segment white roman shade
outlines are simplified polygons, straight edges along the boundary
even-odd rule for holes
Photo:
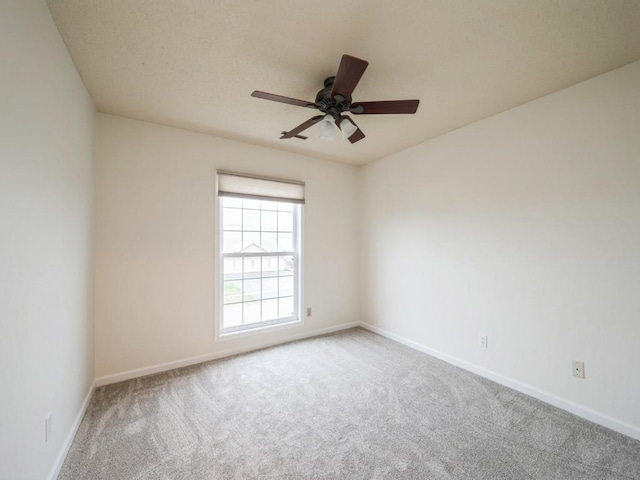
[[[256,199],[288,202],[301,204],[305,203],[304,192],[305,185],[304,182],[271,178],[224,171],[218,171],[218,195],[221,196],[253,198]]]

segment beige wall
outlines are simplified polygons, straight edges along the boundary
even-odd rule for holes
[[[628,424],[640,434],[640,345],[640,61],[364,166],[362,173],[362,313],[365,321],[421,345]],[[586,380],[571,377],[571,359],[585,361]],[[480,332],[489,336],[489,349],[477,345]]]
[[[43,1],[0,1],[0,479],[42,479],[54,471],[56,459],[64,449],[66,438],[94,379],[93,324],[91,311],[92,283],[92,223],[93,169],[92,152],[94,108]],[[48,413],[52,413],[52,437],[45,444],[44,421]]]
[[[640,384],[637,377],[640,299],[640,63],[636,63],[359,168],[103,114],[96,114],[43,2],[26,0],[0,3],[0,240],[0,478],[37,479],[53,473],[93,379],[204,356],[223,354],[337,327],[361,319],[425,347],[579,405],[640,431]],[[301,326],[215,342],[215,170],[220,168],[306,181],[308,202],[304,214],[304,306],[314,310]],[[581,381],[570,376],[570,359],[585,360],[587,379]],[[96,238],[93,258],[93,150],[96,156]],[[44,417],[53,413],[53,438],[44,443]],[[94,257],[96,297],[93,323],[91,319]],[[489,335],[489,349],[478,347],[478,334]]]
[[[98,113],[96,133],[96,375],[101,377],[195,357],[233,350],[349,323],[358,320],[357,167],[310,158],[214,137]],[[214,320],[217,307],[214,302],[216,256],[214,246],[216,237],[215,174],[217,168],[306,181],[307,202],[304,208],[304,305],[313,308],[313,315],[300,326],[214,342]]]

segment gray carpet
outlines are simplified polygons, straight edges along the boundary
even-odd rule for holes
[[[640,479],[640,443],[360,328],[332,334],[97,389],[58,479],[431,479]]]

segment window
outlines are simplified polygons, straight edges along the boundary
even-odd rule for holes
[[[221,294],[220,331],[222,335],[300,321],[300,228],[301,204],[304,199],[304,187],[302,183],[252,177],[224,172],[218,172],[218,194],[220,198],[220,274]]]

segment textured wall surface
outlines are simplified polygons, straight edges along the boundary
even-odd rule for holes
[[[95,111],[44,2],[27,0],[0,2],[0,166],[0,479],[44,479],[50,471],[94,378],[92,299],[92,279],[93,171],[92,148]],[[52,416],[52,436],[45,444],[44,421],[49,412]]]
[[[358,317],[357,167],[316,159],[109,115],[98,114],[96,137],[96,368],[98,377],[249,345],[355,321]],[[214,175],[220,169],[306,181],[306,204],[303,211],[303,282],[304,306],[312,307],[313,316],[305,319],[304,324],[281,331],[275,331],[214,342],[214,323],[217,311],[214,295],[215,285],[217,218]]]
[[[640,383],[638,379],[640,324],[640,248],[640,63],[637,62],[363,167],[362,296],[363,320],[428,347],[489,370],[640,428]],[[586,380],[571,377],[571,360],[585,361]],[[489,349],[479,348],[478,337],[481,333],[489,336]]]

